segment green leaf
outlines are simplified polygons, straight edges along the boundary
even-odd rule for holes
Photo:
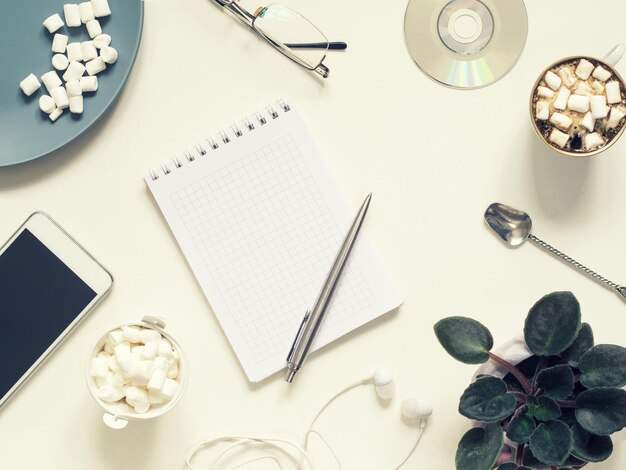
[[[494,422],[499,421],[511,415],[515,410],[517,401],[513,395],[507,393],[507,387],[504,381],[498,378],[490,376],[486,376],[478,379],[465,390],[460,400],[459,409],[459,413],[468,418],[485,422]]]
[[[610,387],[620,388],[626,385],[626,348],[617,345],[601,344],[589,349],[580,359],[579,368],[581,372],[580,382],[587,388]]]
[[[468,431],[462,438],[460,442],[456,453],[455,462],[457,470],[491,470],[497,461],[502,449],[504,445],[504,434],[501,427],[498,423],[492,423],[483,428],[474,428]]]
[[[560,417],[562,413],[561,409],[557,402],[551,398],[544,396],[540,396],[537,401],[537,405],[533,406],[534,405],[529,406],[528,413],[530,417],[533,417],[540,421],[550,421]]]
[[[536,303],[530,310],[525,322],[524,332],[525,340],[530,350],[535,354],[541,356],[557,355],[571,346],[576,338],[581,327],[581,315],[579,303],[571,292],[556,292],[545,296]]]
[[[571,346],[561,353],[561,357],[569,363],[573,367],[577,368],[581,356],[590,348],[594,346],[594,339],[592,330],[590,325],[583,322],[579,333],[574,342]]]
[[[573,449],[573,434],[569,427],[564,423],[557,420],[541,423],[530,438],[530,448],[534,456],[546,465],[563,465]]]
[[[514,442],[519,444],[528,442],[530,437],[536,428],[535,421],[524,412],[510,421],[506,434],[509,439]]]
[[[435,333],[440,343],[449,354],[460,362],[468,364],[481,364],[486,362],[490,359],[488,353],[493,346],[493,339],[491,334],[487,328],[477,321],[469,318],[456,316],[443,319],[436,323],[434,327]]]
[[[571,395],[574,389],[574,375],[569,365],[565,364],[562,364],[544,369],[540,371],[537,377],[537,386],[542,389],[545,395],[554,399],[559,400],[565,399]]]
[[[613,450],[613,444],[610,436],[600,436],[589,433],[578,424],[572,426],[574,445],[572,455],[586,462],[600,462],[606,460],[611,454]]]
[[[505,463],[498,467],[498,470],[533,470],[528,467],[525,466],[519,467],[514,463],[512,462],[507,462],[509,463]]]
[[[600,435],[609,435],[622,429],[626,426],[626,391],[615,388],[595,388],[597,389],[588,390],[581,392],[576,399],[576,418],[579,424],[587,431],[593,434]]]

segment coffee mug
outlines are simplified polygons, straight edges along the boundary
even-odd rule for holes
[[[111,329],[98,340],[88,355],[86,374],[88,388],[94,399],[104,410],[103,422],[112,429],[122,429],[126,427],[129,421],[141,421],[155,418],[166,413],[176,406],[184,394],[187,386],[189,373],[187,360],[178,343],[164,330],[166,326],[162,319],[145,315],[139,323],[127,323]],[[108,402],[99,398],[97,393],[98,387],[95,379],[91,374],[92,361],[103,349],[108,337],[109,332],[122,328],[125,326],[133,326],[157,331],[164,338],[170,342],[174,351],[178,351],[179,356],[178,361],[179,370],[176,379],[179,385],[176,395],[168,402],[152,407],[145,413],[138,413],[131,407],[127,405],[124,399],[116,402]]]
[[[587,56],[573,56],[556,61],[544,70],[534,84],[530,98],[530,115],[533,128],[542,142],[560,154],[579,157],[588,157],[596,155],[606,150],[616,143],[626,129],[626,118],[621,114],[626,114],[626,84],[621,76],[614,68],[626,51],[626,46],[620,44],[614,47],[603,59]],[[613,96],[619,88],[619,102],[614,99],[607,99],[607,95]],[[604,109],[602,105],[602,96],[605,96]]]

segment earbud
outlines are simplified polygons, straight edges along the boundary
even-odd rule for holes
[[[380,367],[375,370],[374,374],[373,379],[374,384],[377,395],[383,400],[390,400],[395,395],[396,387],[391,371],[388,368]]]
[[[416,419],[425,420],[432,414],[433,410],[432,405],[428,401],[411,397],[413,398],[408,398],[403,401],[401,409],[402,416],[408,419],[412,420]]]

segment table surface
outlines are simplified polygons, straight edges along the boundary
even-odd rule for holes
[[[405,2],[344,1],[284,2],[304,13],[332,39],[350,43],[347,52],[327,55],[332,77],[323,82],[283,58],[206,0],[146,0],[144,34],[137,62],[122,96],[106,117],[76,141],[44,159],[0,170],[0,238],[5,239],[34,210],[46,210],[114,272],[117,283],[109,296],[0,413],[0,467],[62,469],[182,469],[186,451],[200,439],[231,433],[266,432],[298,441],[309,420],[327,396],[382,364],[394,370],[398,386],[397,398],[387,407],[380,407],[371,388],[363,386],[331,407],[320,421],[320,428],[342,459],[346,469],[387,470],[398,464],[413,442],[415,430],[400,420],[399,405],[405,396],[419,396],[431,400],[435,409],[421,444],[406,468],[452,469],[457,442],[470,424],[457,413],[458,399],[473,373],[472,367],[457,363],[440,348],[431,329],[436,320],[452,314],[472,316],[489,326],[498,344],[520,332],[527,310],[543,294],[558,290],[573,290],[599,342],[624,344],[625,305],[617,296],[530,245],[509,251],[488,231],[481,218],[489,203],[501,200],[532,214],[537,235],[622,283],[625,190],[621,175],[626,172],[626,139],[599,157],[584,160],[562,157],[543,147],[532,131],[527,113],[528,93],[539,71],[558,58],[576,54],[602,55],[623,37],[624,1],[608,0],[597,6],[581,0],[528,1],[529,35],[526,49],[513,71],[496,85],[468,93],[440,87],[421,73],[406,53],[402,30]],[[290,388],[278,375],[257,385],[250,385],[141,177],[147,170],[221,126],[282,95],[293,98],[339,184],[355,208],[368,190],[375,194],[365,230],[406,303],[399,312],[376,321],[318,353]],[[132,423],[123,431],[108,430],[101,421],[102,412],[87,391],[83,372],[87,351],[104,330],[147,314],[167,317],[168,329],[185,348],[193,374],[185,397],[171,413],[149,423]],[[590,467],[605,470],[622,469],[626,458],[626,435],[615,435],[615,452],[608,461]],[[319,468],[333,468],[321,446],[313,446]],[[276,468],[266,462],[249,468]]]

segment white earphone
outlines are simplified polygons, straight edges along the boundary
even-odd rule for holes
[[[313,429],[317,421],[329,405],[343,395],[353,389],[363,385],[373,384],[377,395],[384,403],[392,400],[396,391],[396,385],[390,370],[383,367],[378,367],[373,374],[349,385],[337,393],[326,402],[312,420],[303,437],[302,447],[285,440],[275,439],[266,439],[248,436],[226,436],[202,442],[192,448],[186,459],[186,467],[192,470],[196,468],[192,465],[191,461],[196,454],[203,449],[221,442],[231,442],[232,444],[217,457],[209,468],[211,470],[216,469],[219,462],[229,453],[236,449],[246,445],[265,445],[283,454],[294,464],[296,469],[313,470],[313,466],[307,450],[310,434],[316,434],[327,447],[335,459],[338,469],[342,469],[341,463],[330,445],[320,433]],[[410,422],[419,421],[418,432],[415,442],[408,454],[393,470],[398,470],[404,465],[415,451],[421,439],[428,418],[433,412],[432,406],[428,401],[412,397],[404,400],[401,406],[401,417]],[[273,460],[279,469],[284,470],[282,464],[274,456],[264,456],[255,459],[246,461],[229,469],[234,470],[260,460]],[[296,451],[298,456],[294,456],[293,451]],[[291,447],[292,451],[286,450]]]

